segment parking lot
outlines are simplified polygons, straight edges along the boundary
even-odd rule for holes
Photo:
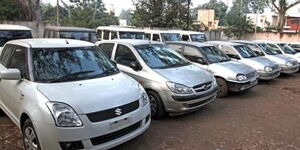
[[[117,150],[186,150],[214,150],[218,149],[231,150],[296,150],[300,149],[300,73],[290,76],[284,75],[272,81],[267,81],[261,82],[255,88],[243,93],[232,94],[226,98],[218,99],[203,109],[194,113],[177,117],[167,117],[160,120],[153,120],[150,129],[142,135],[133,140],[114,149]],[[5,116],[0,116],[0,150],[18,150],[22,149],[21,136],[16,126]]]

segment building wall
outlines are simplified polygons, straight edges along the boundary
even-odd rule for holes
[[[300,29],[300,17],[287,17],[286,23],[287,21],[287,26],[289,26],[289,30],[299,31]]]
[[[256,35],[253,33],[248,33],[240,38],[243,40],[269,40],[273,41],[290,42],[300,42],[300,34],[294,33],[280,33],[266,32],[262,32],[260,33],[256,33]]]
[[[210,29],[217,29],[218,27],[218,22],[220,21],[216,20],[215,19],[215,11],[212,9],[202,9],[198,10],[198,17],[196,21],[197,23],[201,24],[201,23]]]

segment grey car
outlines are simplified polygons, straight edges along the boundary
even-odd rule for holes
[[[233,41],[235,42],[245,44],[251,48],[257,55],[263,56],[279,64],[281,68],[281,73],[287,74],[291,74],[296,72],[299,70],[299,66],[296,59],[293,58],[289,56],[282,54],[282,53],[279,49],[275,48],[275,49],[271,47],[267,44],[262,42],[254,41]]]
[[[211,41],[207,43],[217,46],[231,58],[240,62],[248,65],[256,69],[258,73],[259,77],[259,79],[264,80],[270,80],[275,78],[279,76],[281,71],[281,69],[279,65],[275,62],[268,59],[267,58],[256,55],[249,47],[243,44],[227,42],[215,41]]]
[[[150,100],[151,107],[151,111],[153,118],[160,118],[166,113],[173,115],[183,114],[189,112],[194,111],[211,102],[216,98],[218,88],[215,77],[205,70],[193,64],[181,55],[164,44],[159,42],[153,42],[145,40],[115,40],[111,41],[102,41],[95,44],[105,51],[107,55],[113,59],[118,64],[118,68],[138,81],[146,90]],[[127,88],[125,84],[123,88]]]
[[[214,46],[202,43],[196,42],[167,42],[166,44],[170,46],[172,49],[176,50],[182,54],[188,59],[193,62],[198,66],[209,71],[216,77],[219,88],[218,93],[218,97],[222,97],[227,96],[229,91],[237,92],[247,90],[257,85],[257,80],[258,78],[257,71],[253,68],[240,62],[231,60],[227,55]]]

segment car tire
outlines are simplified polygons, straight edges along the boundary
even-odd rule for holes
[[[158,119],[162,117],[166,114],[164,106],[160,97],[156,92],[152,91],[147,91],[147,92],[149,99],[151,110],[151,117],[154,119]]]
[[[4,111],[0,108],[0,116],[4,116],[5,115]]]
[[[24,148],[26,150],[41,150],[41,149],[37,135],[32,123],[30,119],[27,119],[24,123],[24,125],[22,127],[23,138]]]
[[[217,97],[219,97],[219,98],[227,96],[229,91],[227,82],[223,79],[221,78],[217,78],[216,81],[217,79],[218,89]]]

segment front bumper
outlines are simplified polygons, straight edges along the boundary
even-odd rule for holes
[[[287,74],[291,74],[296,73],[299,69],[299,65],[294,66],[290,67],[285,66],[281,66],[282,70],[281,69],[281,73]]]
[[[171,113],[173,115],[178,115],[187,113],[192,112],[208,104],[213,101],[216,97],[218,89],[217,85],[216,87],[212,87],[212,88],[202,93],[191,95],[174,95],[174,93],[170,92],[165,92],[161,93],[161,96],[164,101],[165,107],[167,112]]]
[[[244,91],[252,88],[258,84],[258,80],[256,77],[255,79],[247,82],[242,83],[234,82],[228,82],[229,87],[229,91],[236,92]]]
[[[271,72],[258,72],[259,78],[261,80],[271,80],[278,77],[279,75],[280,77],[281,70],[282,69]]]
[[[41,146],[43,150],[63,150],[61,147],[60,142],[81,142],[84,150],[104,150],[109,149],[116,146],[128,141],[136,137],[144,132],[150,125],[151,120],[150,117],[150,110],[148,106],[142,107],[130,113],[126,114],[122,116],[107,120],[101,122],[91,123],[88,118],[84,115],[79,115],[83,123],[83,127],[71,128],[63,128],[39,122],[34,122],[35,127],[38,135]],[[115,123],[121,120],[120,125]]]

